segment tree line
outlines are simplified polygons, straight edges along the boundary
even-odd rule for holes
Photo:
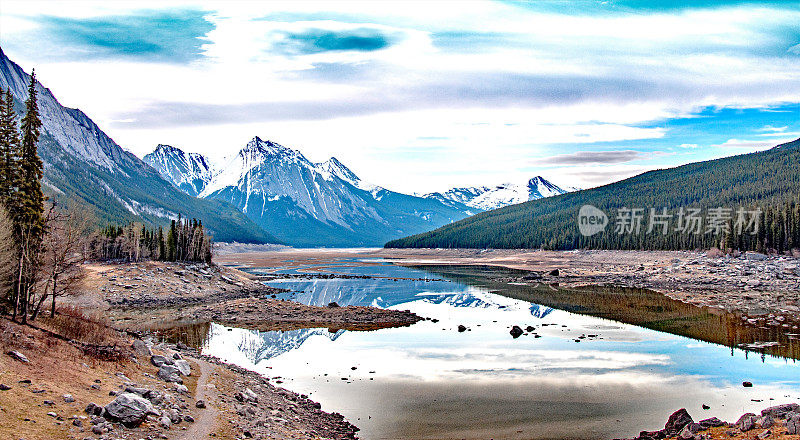
[[[33,71],[21,119],[17,114],[14,97],[11,90],[0,90],[0,314],[10,314],[12,319],[25,323],[36,318],[49,303],[51,317],[56,315],[56,298],[72,293],[83,276],[82,263],[88,259],[107,259],[180,261],[211,262],[211,240],[200,220],[173,220],[169,228],[148,228],[139,223],[132,223],[124,227],[110,226],[97,230],[97,219],[92,217],[80,202],[71,199],[60,205],[46,198],[42,189],[43,163],[38,153],[38,145],[42,124],[37,102],[36,77]]]
[[[387,242],[386,247],[548,249],[691,250],[717,248],[728,250],[787,253],[800,248],[800,167],[800,139],[765,151],[686,165],[669,169],[651,171],[622,181],[591,189],[532,201],[478,214],[429,232]],[[639,233],[618,234],[613,226],[619,211],[626,208],[642,208],[646,218],[650,208],[666,209],[673,213],[682,209],[700,209],[705,213],[714,208],[730,208],[734,222],[738,209],[750,211],[760,210],[756,234],[749,230],[740,231],[728,222],[720,233],[706,233],[704,225],[702,232],[691,234],[671,229],[666,233],[646,233],[646,227]],[[584,204],[594,206],[608,215],[609,226],[597,235],[585,236],[579,231],[579,211]]]
[[[169,228],[165,232],[163,227],[149,228],[140,223],[134,222],[130,223],[126,226],[112,225],[107,226],[93,236],[89,244],[89,253],[93,259],[107,259],[132,261],[151,260],[177,262],[212,262],[212,242],[200,219],[182,220],[180,214],[177,220],[172,220]]]

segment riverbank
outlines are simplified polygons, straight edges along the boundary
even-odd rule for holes
[[[163,343],[147,335],[161,329],[182,328],[215,322],[263,330],[327,327],[334,329],[363,330],[410,325],[422,319],[410,312],[369,307],[314,307],[274,298],[281,290],[267,287],[245,272],[215,265],[145,262],[137,263],[88,263],[83,266],[86,275],[75,296],[62,298],[60,312],[54,320],[44,316],[28,327],[0,317],[0,394],[0,437],[33,439],[138,438],[186,439],[208,438],[355,439],[358,429],[339,414],[322,411],[321,404],[271,383],[266,377],[203,355],[187,345]]]
[[[151,438],[187,440],[211,438],[230,439],[249,438],[300,439],[332,438],[337,439],[354,439],[358,429],[338,414],[323,411],[317,402],[274,385],[259,375],[199,354],[191,348],[137,339],[110,330],[106,343],[117,347],[117,356],[111,358],[88,351],[79,342],[54,338],[47,328],[52,328],[49,321],[43,318],[39,329],[0,319],[0,411],[3,421],[0,425],[0,438],[51,439],[78,439],[97,438],[132,439]]]
[[[441,249],[283,249],[274,252],[227,254],[218,259],[225,264],[240,264],[258,267],[297,267],[326,261],[331,262],[344,259],[383,260],[402,265],[454,265],[493,266],[532,272],[497,280],[501,282],[558,284],[565,287],[579,287],[593,285],[613,286],[650,289],[686,303],[744,313],[756,326],[768,325],[792,329],[800,324],[800,260],[786,256],[768,256],[749,252],[734,259],[705,252],[663,251],[595,251],[587,250],[565,251]]]

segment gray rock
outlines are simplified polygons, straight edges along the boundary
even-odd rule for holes
[[[767,416],[762,417],[759,422],[760,427],[765,429],[772,428],[775,424],[775,419],[770,415],[765,415]]]
[[[62,397],[66,403],[71,403],[75,402],[75,400],[71,394],[64,394]]]
[[[188,388],[184,385],[179,385],[181,384],[177,385],[176,386],[176,392],[183,394],[187,394],[188,392]]]
[[[744,257],[748,260],[753,261],[762,261],[768,259],[767,255],[761,253],[755,252],[746,252]]]
[[[183,417],[184,421],[188,422],[189,423],[194,423],[194,421],[195,421],[193,417],[189,415],[184,415]]]
[[[160,368],[157,374],[159,378],[167,382],[181,382],[180,375],[180,371],[176,366],[163,364]]]
[[[752,413],[747,413],[740,417],[738,421],[735,424],[738,429],[743,432],[746,432],[754,428],[757,420],[757,416]]]
[[[83,424],[81,419],[77,418],[75,418],[74,420],[73,418],[72,424],[77,427],[82,427]]]
[[[206,408],[206,406],[205,401],[201,399],[202,400],[197,400],[196,405],[195,403],[196,408]]]
[[[671,434],[673,435],[679,433],[686,426],[694,422],[686,409],[681,409],[672,414],[669,418],[665,426],[665,430],[667,434]]]
[[[144,341],[137,339],[132,343],[132,347],[136,356],[138,357],[140,356],[146,358],[152,356],[152,351],[148,345]]]
[[[786,424],[787,434],[791,435],[795,435],[800,434],[800,413],[792,413],[787,416]]]
[[[185,360],[175,360],[174,362],[174,366],[177,367],[180,372],[183,376],[190,376],[191,374],[191,368],[189,363]]]
[[[166,416],[162,416],[159,420],[159,424],[162,428],[166,429],[170,428],[172,423],[171,422],[170,418]]]
[[[11,389],[11,387],[7,385],[0,383],[0,391],[6,391]]]
[[[169,365],[173,364],[173,360],[164,356],[160,355],[152,355],[150,360],[153,366],[160,367],[163,365]]]
[[[131,393],[123,393],[105,407],[105,414],[107,418],[124,424],[127,426],[137,426],[143,422],[149,414],[158,414],[150,402],[137,394]]]
[[[7,352],[8,355],[14,359],[24,363],[29,363],[29,359],[23,354],[18,351],[12,350],[11,350]]]
[[[100,406],[92,402],[88,404],[84,411],[88,414],[96,416],[100,416],[103,412],[103,407]]]
[[[789,403],[770,407],[761,411],[761,416],[766,416],[768,415],[774,418],[784,418],[787,414],[791,412],[800,410],[800,406],[796,403]]]

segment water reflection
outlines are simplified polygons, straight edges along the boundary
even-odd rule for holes
[[[265,332],[205,324],[173,330],[172,337],[188,337],[205,352],[271,377],[280,376],[287,388],[310,395],[328,410],[341,412],[360,427],[364,439],[429,438],[608,438],[633,435],[642,429],[662,427],[667,416],[677,408],[686,407],[697,417],[716,416],[734,420],[745,411],[760,411],[772,399],[795,402],[800,396],[800,371],[793,360],[768,356],[761,360],[730,346],[767,335],[750,333],[736,318],[685,305],[645,291],[619,290],[568,291],[547,286],[513,286],[489,281],[479,269],[427,268],[428,272],[410,268],[373,266],[363,270],[408,279],[293,280],[277,281],[273,285],[290,289],[284,296],[307,304],[324,305],[330,302],[408,309],[439,322],[425,321],[410,327],[366,332],[331,332],[325,329]],[[511,325],[532,326],[534,330],[515,340],[507,333]],[[774,354],[796,355],[797,347],[790,344]],[[754,388],[741,388],[744,379],[756,383]],[[427,278],[447,278],[454,281],[423,281]],[[469,329],[461,334],[456,329],[460,323]],[[701,410],[703,403],[712,406],[711,412]]]

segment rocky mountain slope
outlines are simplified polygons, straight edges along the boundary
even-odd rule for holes
[[[145,158],[176,186],[189,192],[201,187],[200,198],[225,201],[234,205],[265,230],[287,244],[298,246],[367,246],[381,245],[388,240],[412,233],[423,232],[466,217],[477,210],[457,202],[442,203],[438,200],[401,194],[364,182],[336,158],[320,163],[311,162],[301,152],[268,140],[255,137],[237,153],[215,166],[208,166],[208,160],[198,155],[187,154],[176,148],[160,147]],[[190,164],[204,163],[204,167],[191,168]],[[215,169],[213,176],[205,171]]]
[[[119,146],[86,115],[81,110],[62,107],[50,90],[38,83],[39,105],[43,127],[38,151],[44,162],[44,190],[51,199],[61,203],[71,199],[84,206],[97,217],[97,223],[139,221],[149,224],[164,224],[179,215],[200,218],[218,241],[270,242],[276,241],[235,208],[218,200],[200,200],[180,191],[163,179],[156,170]],[[27,86],[31,78],[0,49],[0,88],[12,91],[19,114],[23,109],[23,103],[27,98]]]

